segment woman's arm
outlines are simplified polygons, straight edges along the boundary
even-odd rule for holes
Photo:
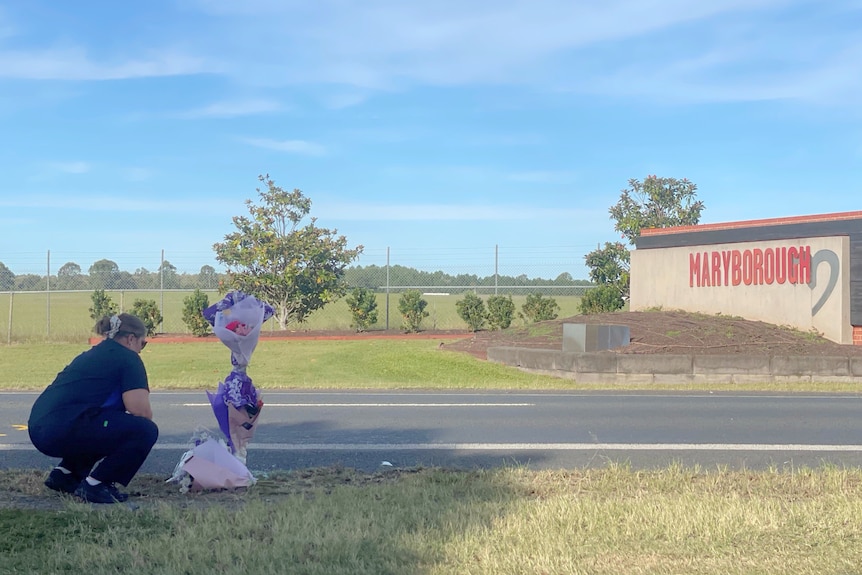
[[[149,391],[146,389],[133,389],[123,393],[122,398],[126,411],[133,415],[143,417],[152,420],[153,414],[149,399]]]

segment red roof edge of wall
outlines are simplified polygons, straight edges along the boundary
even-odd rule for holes
[[[789,224],[809,223],[821,221],[851,220],[862,219],[862,211],[853,211],[814,215],[786,217],[730,222],[659,228],[641,229],[640,236],[651,236],[691,232],[707,231]]]

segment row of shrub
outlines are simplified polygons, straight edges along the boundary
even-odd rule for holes
[[[494,295],[488,297],[486,301],[473,292],[467,292],[456,304],[457,312],[471,333],[486,329],[496,330],[508,328],[516,318],[529,323],[555,319],[560,309],[554,298],[538,294],[529,294],[521,309],[517,310],[511,296]],[[360,332],[366,331],[378,321],[376,294],[368,288],[356,287],[348,294],[346,301],[352,317],[351,327]],[[408,333],[420,332],[423,319],[430,315],[426,308],[428,303],[418,290],[408,290],[399,295],[398,310],[402,318],[402,329]],[[197,289],[183,300],[182,320],[194,336],[206,336],[212,328],[200,313],[210,305],[208,295]],[[139,317],[147,327],[149,335],[155,335],[157,326],[164,320],[154,299],[135,299],[130,312]],[[90,317],[95,320],[118,313],[118,307],[103,290],[95,290],[92,296],[93,305],[90,309]]]

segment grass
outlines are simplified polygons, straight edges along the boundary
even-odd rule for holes
[[[340,470],[311,474],[299,472],[269,477],[227,503],[198,504],[210,495],[184,496],[179,500],[144,500],[140,509],[90,507],[70,501],[60,511],[0,510],[2,573],[57,573],[86,571],[94,574],[128,572],[139,574],[280,573],[315,574],[520,574],[524,573],[601,574],[685,573],[690,574],[794,573],[839,574],[862,573],[862,471],[830,467],[753,472],[671,467],[659,470],[634,471],[621,464],[601,469],[534,472],[522,468],[464,471],[433,469],[403,470],[363,477]],[[14,472],[0,476],[3,483],[17,481]]]
[[[479,361],[465,354],[440,350],[437,340],[369,340],[344,341],[261,341],[253,355],[249,373],[258,389],[387,388],[429,388],[452,389],[483,388],[538,389],[567,387],[565,380],[548,376],[531,374],[503,365]],[[142,354],[153,390],[212,389],[230,372],[230,354],[225,346],[215,339],[207,342],[179,344],[161,343],[148,346]],[[26,366],[28,369],[0,370],[0,390],[40,390],[50,383],[59,371],[89,345],[35,343],[0,346],[0,364]]]
[[[92,333],[93,321],[89,316],[89,309],[92,305],[91,292],[16,292],[10,299],[10,293],[0,293],[0,342],[37,342],[42,341],[85,342]],[[191,295],[192,291],[107,291],[107,295],[123,310],[129,310],[136,299],[154,300],[160,308],[164,319],[161,331],[165,333],[190,333],[182,319],[183,299]],[[422,329],[465,330],[467,324],[457,315],[456,304],[461,295],[433,296],[425,296],[429,316],[421,322]],[[306,323],[291,329],[318,330],[351,330],[351,315],[344,297],[343,298],[311,314]],[[560,307],[559,317],[570,317],[579,313],[580,296],[554,296]],[[399,329],[402,322],[397,310],[399,294],[393,292],[390,296],[390,308],[389,329]],[[386,294],[377,294],[378,321],[371,329],[384,329],[386,325]],[[512,296],[518,311],[526,301],[526,296]],[[263,330],[279,329],[274,321],[268,321]],[[207,292],[211,304],[218,300],[218,293]]]
[[[437,340],[367,340],[261,341],[254,353],[248,372],[260,390],[295,389],[411,389],[616,390],[709,391],[827,392],[859,393],[858,384],[846,382],[814,382],[686,383],[623,384],[583,383],[545,375],[524,372],[514,367],[481,361],[466,354],[446,351]],[[214,389],[230,371],[229,351],[214,337],[211,341],[190,343],[161,343],[148,346],[142,354],[152,391]],[[0,370],[0,390],[41,391],[75,356],[88,348],[89,344],[40,343],[0,345],[0,364],[27,368]]]

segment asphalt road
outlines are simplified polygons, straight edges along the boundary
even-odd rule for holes
[[[548,392],[427,393],[417,392],[264,392],[265,405],[248,456],[248,467],[254,472],[278,469],[341,466],[371,471],[387,462],[397,467],[438,466],[464,468],[522,464],[534,469],[600,467],[611,461],[626,462],[637,468],[662,466],[675,461],[687,465],[753,469],[775,466],[815,467],[826,462],[850,466],[862,466],[862,395],[801,394]],[[160,438],[141,472],[170,475],[197,428],[218,429],[205,392],[177,393],[159,392],[151,396]],[[46,468],[57,462],[38,453],[29,442],[25,424],[36,393],[0,393],[0,468]]]

